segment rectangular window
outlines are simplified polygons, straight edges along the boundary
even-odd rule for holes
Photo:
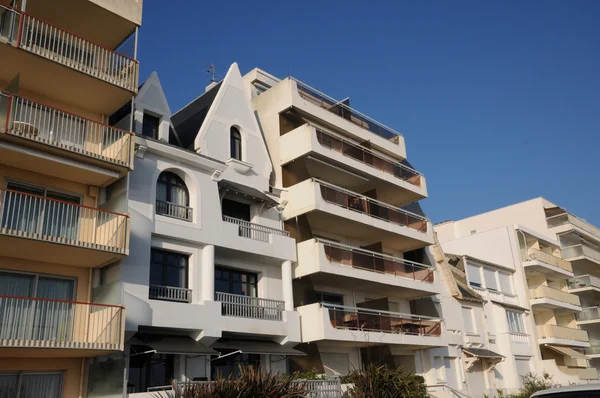
[[[507,320],[508,324],[509,331],[512,333],[522,333],[522,334],[526,333],[522,317],[522,313],[514,311],[506,311]]]
[[[482,287],[481,271],[481,267],[468,263],[467,264],[467,273],[469,280],[470,285],[476,287]]]
[[[496,278],[496,271],[491,269],[487,268],[484,267],[483,269],[485,284],[486,289],[497,291],[499,290]]]
[[[145,113],[143,115],[142,131],[142,135],[151,138],[158,139],[158,134],[160,122],[160,119]]]
[[[517,374],[522,376],[527,374],[531,372],[530,363],[530,362],[529,358],[521,358],[515,357],[516,368],[517,370]]]
[[[222,202],[222,214],[236,219],[244,220],[249,222],[251,219],[250,205],[243,203],[238,202],[225,198],[224,198]]]
[[[215,291],[218,292],[227,293],[252,297],[257,297],[257,274],[217,266],[215,269]]]
[[[473,309],[469,307],[462,307],[463,320],[465,328],[465,332],[470,333],[476,333],[476,329],[474,320],[473,315]]]
[[[498,270],[498,275],[500,283],[500,288],[501,292],[508,294],[513,294],[513,292],[511,280],[511,274],[506,273],[499,271]]]
[[[157,286],[166,286],[182,288],[188,288],[188,261],[189,257],[187,255],[156,249],[151,249],[150,279],[150,284]]]
[[[160,354],[149,350],[150,347],[142,345],[131,345],[132,354],[139,353],[135,355],[131,355],[129,366],[129,374],[127,387],[129,392],[146,392],[148,388],[169,385],[174,377],[175,355],[171,354]]]
[[[50,398],[62,398],[62,373],[24,372],[7,372],[5,373],[0,373],[0,392],[2,392],[2,397],[11,398],[37,398],[41,397]]]

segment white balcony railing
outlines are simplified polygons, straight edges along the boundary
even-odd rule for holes
[[[570,262],[562,258],[553,255],[535,248],[529,248],[527,252],[529,260],[537,260],[541,262],[545,263],[564,270],[569,272],[573,272],[572,267]]]
[[[99,209],[41,196],[0,188],[0,234],[74,246],[123,254],[128,251],[128,225],[129,219],[127,215]]]
[[[527,334],[521,333],[509,332],[509,337],[511,341],[511,342],[520,344],[523,343],[528,343],[529,341],[529,335]]]
[[[111,350],[123,350],[124,310],[121,306],[35,298],[6,296],[0,295],[0,347],[52,348]]]
[[[486,289],[471,285],[470,288],[472,289],[487,299],[506,303],[511,304],[517,304],[517,296],[513,294],[510,294],[492,290]]]
[[[178,219],[191,222],[193,219],[193,209],[190,207],[169,202],[157,200],[156,203],[156,214]]]
[[[539,286],[534,289],[530,289],[530,299],[550,299],[569,304],[577,306],[581,306],[579,297],[576,295],[546,286]]]
[[[588,342],[589,340],[587,332],[584,330],[554,325],[537,325],[538,336],[540,339],[547,338],[555,338],[578,341],[584,342]]]
[[[11,94],[0,93],[0,131],[51,146],[100,160],[131,168],[132,164],[132,155],[133,135],[129,132],[37,102]]]
[[[587,307],[583,308],[581,312],[575,314],[577,321],[589,321],[593,320],[597,321],[600,320],[600,307],[596,306],[592,307]]]
[[[169,301],[187,303],[191,303],[192,294],[192,290],[187,288],[182,288],[178,287],[155,285],[149,285],[149,298],[151,299]]]
[[[238,225],[238,231],[239,236],[265,242],[269,242],[269,237],[271,234],[275,234],[283,236],[289,236],[289,232],[282,230],[277,229],[264,226],[228,216],[223,216],[223,221],[234,224]]]
[[[600,278],[592,275],[580,275],[568,280],[568,285],[569,289],[573,289],[588,288],[590,287],[600,289]]]
[[[285,304],[283,301],[267,299],[233,294],[220,292],[215,292],[215,301],[222,303],[222,315],[267,320],[282,321],[285,308]]]

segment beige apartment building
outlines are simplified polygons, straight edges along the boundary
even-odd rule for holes
[[[127,179],[133,165],[134,140],[130,131],[109,126],[108,116],[136,94],[138,81],[138,63],[135,59],[138,28],[141,22],[142,0],[18,0],[0,0],[0,211],[0,388],[3,397],[60,398],[88,396],[88,370],[94,358],[123,351],[125,311],[118,298],[108,297],[95,287],[104,276],[103,267],[118,262],[129,253],[129,217],[127,213]]]

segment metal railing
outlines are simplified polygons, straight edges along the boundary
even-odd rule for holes
[[[600,320],[600,307],[596,306],[592,306],[594,307],[584,307],[581,312],[575,314],[576,320],[579,321]]]
[[[411,168],[398,162],[387,158],[373,151],[344,139],[326,133],[320,130],[316,129],[317,140],[321,145],[325,147],[341,153],[346,156],[408,182],[416,186],[421,186],[422,174]]]
[[[329,241],[323,239],[315,238],[316,241],[324,246],[325,255],[329,261],[351,266],[360,269],[380,273],[388,274],[427,283],[434,283],[434,270],[426,265],[382,254]]]
[[[539,338],[556,338],[586,342],[589,341],[588,335],[586,331],[584,330],[572,328],[553,325],[538,325],[537,328]]]
[[[238,235],[242,237],[248,238],[265,242],[269,242],[269,237],[271,234],[275,234],[283,236],[289,236],[289,232],[286,231],[268,227],[253,223],[243,220],[223,215],[223,221],[234,224],[238,225]]]
[[[285,308],[285,302],[283,301],[254,297],[221,292],[215,292],[215,301],[222,303],[222,315],[269,320],[282,321]]]
[[[98,250],[108,251],[125,255],[128,249],[128,225],[129,219],[127,215],[99,209],[50,198],[7,189],[0,188],[0,234],[39,240],[48,242],[57,243]]]
[[[371,217],[388,222],[407,227],[420,232],[426,233],[428,229],[428,218],[387,204],[368,197],[325,182],[321,180],[313,178],[312,180],[320,185],[321,196],[326,201],[350,210],[365,214]]]
[[[557,267],[569,272],[573,272],[571,263],[564,259],[553,255],[535,248],[530,248],[527,250],[528,260],[537,260],[544,263]]]
[[[534,289],[530,289],[530,299],[550,299],[573,305],[577,306],[581,305],[579,297],[573,294],[561,291],[562,290],[555,289],[548,286],[539,286]]]
[[[428,336],[441,336],[441,320],[435,318],[410,314],[397,313],[388,311],[336,305],[325,303],[320,303],[321,307],[328,310],[331,324],[334,328],[389,333]]]
[[[12,30],[17,32],[16,46],[40,56],[133,92],[137,91],[139,65],[137,61],[101,45],[92,42],[43,20],[34,17],[24,12],[18,12],[19,18],[15,17],[10,28],[4,28],[8,31]],[[17,18],[19,22],[17,27],[16,23]]]
[[[583,288],[594,287],[600,289],[600,278],[592,275],[581,275],[573,278],[567,281],[569,289],[578,289]]]
[[[155,210],[157,215],[161,215],[182,220],[191,222],[193,219],[193,209],[190,207],[169,202],[164,201],[156,200],[156,206]]]
[[[53,348],[110,350],[123,350],[124,308],[120,306],[92,303],[0,295],[0,347]]]
[[[65,150],[131,168],[132,156],[133,135],[129,132],[37,102],[12,94],[0,93],[0,131]],[[1,115],[6,114],[5,121]]]
[[[399,132],[361,113],[340,101],[336,100],[296,79],[292,77],[289,78],[296,83],[297,89],[299,94],[302,98],[347,120],[369,131],[395,143],[398,144],[397,137],[402,136]]]
[[[469,287],[487,299],[494,300],[506,303],[515,304],[517,303],[517,296],[513,294],[506,293],[492,290],[471,285]]]
[[[151,299],[169,301],[187,303],[191,303],[192,294],[192,290],[187,288],[174,287],[170,286],[154,285],[149,285],[149,298]]]
[[[564,258],[569,258],[582,257],[582,256],[590,258],[596,262],[600,263],[600,247],[596,247],[586,244],[579,244],[575,245],[567,246],[561,248],[561,252]]]
[[[306,389],[306,398],[342,398],[342,393],[341,382],[339,378],[332,378],[334,379],[316,380],[304,380],[300,379],[292,381],[295,384],[301,385]],[[213,381],[189,381],[183,382],[174,380],[175,388],[177,391],[182,392],[196,384],[210,384],[215,382]],[[173,386],[158,386],[160,387],[149,388],[148,391],[168,391],[173,390]]]

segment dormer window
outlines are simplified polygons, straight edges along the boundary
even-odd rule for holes
[[[238,128],[234,127],[231,127],[230,132],[230,157],[237,160],[242,160],[242,143],[241,134]]]

